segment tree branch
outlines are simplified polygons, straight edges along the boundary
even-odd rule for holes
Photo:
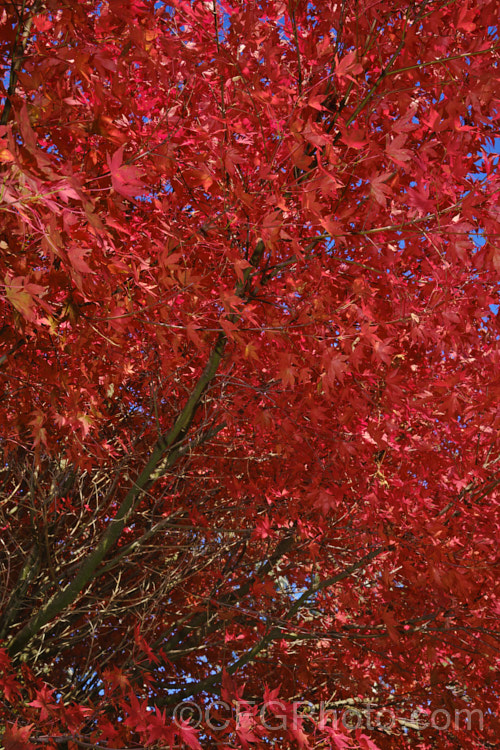
[[[329,587],[348,577],[388,549],[385,545],[376,548],[356,562],[346,568],[341,572],[313,585],[289,608],[286,619],[290,619],[305,603],[311,596],[319,591]],[[270,629],[268,633],[262,637],[260,641],[224,670],[229,674],[233,674],[241,667],[252,662],[259,653],[273,640],[283,636],[283,626],[277,626]],[[198,694],[218,683],[222,679],[223,669],[215,674],[197,683],[188,685],[182,690],[161,701],[158,705],[163,706],[172,705],[185,697]]]
[[[41,0],[36,0],[29,15],[26,19],[21,18],[18,25],[12,56],[12,60],[9,77],[9,85],[6,98],[0,119],[0,125],[4,126],[7,124],[12,107],[12,101],[11,99],[15,92],[18,78],[18,73],[21,68],[24,61],[25,50],[28,42],[34,16],[36,15],[41,5]],[[21,14],[24,14],[25,7],[23,2]]]
[[[175,450],[174,446],[181,442],[190,426],[205,389],[215,376],[223,355],[225,340],[225,336],[220,334],[207,364],[187,402],[170,431],[158,441],[146,466],[127,493],[122,503],[96,548],[85,560],[73,579],[65,588],[54,595],[49,601],[9,643],[8,650],[11,656],[20,653],[34,636],[49,622],[74,602],[78,595],[91,581],[98,566],[121,535],[129,517],[144,492],[175,463],[184,452],[180,444]]]
[[[206,389],[215,376],[222,360],[227,339],[225,334],[221,331],[204,370],[197,382],[189,398],[170,431],[159,439],[145,467],[127,493],[121,505],[95,549],[84,561],[71,582],[48,601],[27,624],[23,629],[12,638],[8,645],[9,655],[14,656],[21,653],[34,636],[47,624],[74,602],[80,593],[95,576],[95,572],[106,555],[118,540],[131,514],[145,491],[170,468],[190,447],[181,445],[191,425]],[[251,281],[250,269],[246,268],[244,274],[243,281],[236,286],[236,293],[244,299]],[[265,248],[263,241],[259,240],[250,259],[251,266],[255,268],[260,264]],[[238,318],[238,314],[234,313],[228,317],[232,321]],[[223,428],[219,426],[216,432]]]

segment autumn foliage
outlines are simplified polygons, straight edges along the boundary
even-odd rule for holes
[[[0,7],[0,377],[2,388],[0,423],[0,730],[6,750],[157,747],[250,748],[492,748],[498,736],[499,599],[496,577],[500,472],[499,185],[495,138],[499,131],[498,1],[337,0],[212,0],[8,0]],[[191,711],[178,712],[181,701],[192,701]]]

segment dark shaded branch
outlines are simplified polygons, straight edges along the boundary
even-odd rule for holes
[[[388,550],[387,546],[379,546],[339,573],[315,584],[308,588],[290,608],[285,619],[290,620],[312,595],[339,582],[365,566],[382,553]],[[224,670],[229,674],[233,674],[241,667],[252,662],[258,654],[274,640],[283,637],[283,626],[277,626],[272,628],[250,649]],[[223,674],[222,670],[201,681],[190,685],[160,702],[161,706],[173,705],[181,699],[192,695],[196,695],[215,685],[221,681]]]
[[[36,0],[26,18],[24,18],[25,5],[23,4],[21,12],[21,17],[18,24],[12,55],[12,61],[9,74],[9,85],[6,100],[0,118],[0,125],[5,126],[8,121],[12,107],[12,98],[15,92],[18,78],[18,74],[24,62],[26,48],[29,38],[32,26],[33,18],[37,13],[41,6],[41,0]]]

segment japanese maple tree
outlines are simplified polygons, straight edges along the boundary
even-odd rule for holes
[[[500,472],[499,185],[495,138],[499,129],[498,3],[494,0],[320,0],[208,0],[6,0],[0,10],[0,378],[2,383],[0,493],[0,730],[5,748],[267,747],[402,748],[492,748],[498,733],[499,600],[496,579]]]

